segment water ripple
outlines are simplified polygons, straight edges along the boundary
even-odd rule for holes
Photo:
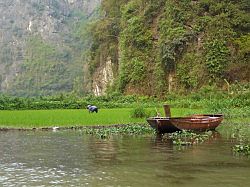
[[[159,140],[151,138],[121,137],[113,137],[107,140],[101,140],[91,136],[83,135],[76,131],[58,131],[57,133],[49,132],[16,132],[0,133],[0,183],[2,187],[31,186],[37,186],[41,187],[52,186],[88,186],[93,187],[124,186],[200,186],[200,184],[205,184],[202,186],[237,186],[239,183],[243,186],[249,186],[250,164],[248,158],[236,159],[231,153],[231,142],[217,141],[208,144],[193,146],[180,150],[176,149],[168,142],[163,142]],[[213,181],[216,177],[217,182]]]

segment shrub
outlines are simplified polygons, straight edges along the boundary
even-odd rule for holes
[[[142,118],[147,117],[147,115],[146,110],[141,106],[139,106],[135,108],[131,111],[131,117],[134,118]]]

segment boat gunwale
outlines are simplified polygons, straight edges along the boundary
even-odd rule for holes
[[[184,120],[190,121],[190,120],[194,121],[198,120],[197,121],[207,120],[211,121],[215,120],[217,121],[219,119],[223,119],[223,116],[212,116],[196,117],[189,116],[187,117],[150,117],[146,119],[149,120],[179,120],[186,121]]]

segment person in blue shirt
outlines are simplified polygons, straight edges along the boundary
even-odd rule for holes
[[[91,111],[91,113],[95,112],[98,113],[98,108],[96,106],[88,105],[87,108],[89,110],[89,114]]]

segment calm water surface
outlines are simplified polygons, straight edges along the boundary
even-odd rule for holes
[[[240,157],[232,154],[231,148],[234,143],[233,140],[223,138],[218,135],[213,139],[202,144],[183,148],[180,150],[167,141],[163,141],[154,137],[135,137],[131,136],[123,137],[113,137],[107,140],[101,140],[89,135],[84,135],[80,131],[34,132],[30,131],[23,132],[15,131],[9,132],[0,132],[0,186],[91,186],[95,187],[102,186],[141,186],[145,187],[158,186],[179,186],[183,187],[188,186],[228,186],[250,186],[250,158],[244,156]]]

